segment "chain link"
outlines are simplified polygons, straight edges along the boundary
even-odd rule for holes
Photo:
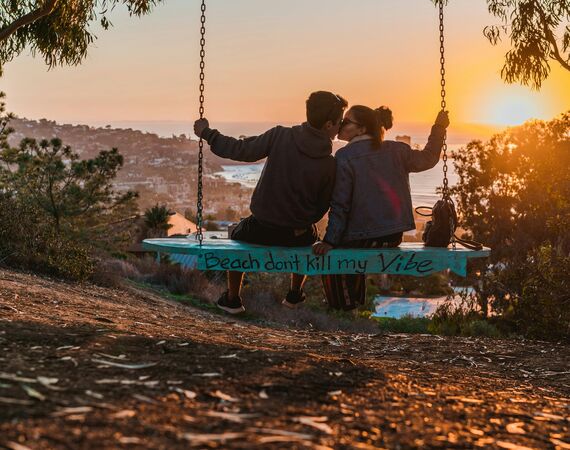
[[[200,73],[199,78],[200,82],[199,91],[199,115],[201,120],[204,116],[205,109],[204,106],[205,98],[204,94],[205,88],[205,75],[204,71],[205,67],[205,47],[206,43],[205,36],[206,30],[205,26],[206,20],[206,7],[205,0],[202,0],[201,5],[201,22],[200,33],[201,37],[200,42]],[[196,237],[201,247],[203,240],[203,162],[204,152],[203,154],[204,142],[200,136],[199,143],[198,164],[197,209],[197,230]]]
[[[439,38],[440,44],[440,72],[441,78],[440,83],[441,91],[440,89],[441,99],[441,110],[445,112],[446,106],[446,96],[445,61],[444,18],[444,0],[439,0],[439,30],[440,34]],[[443,163],[444,161],[443,170],[443,197],[447,199],[450,195],[449,192],[448,179],[447,174],[448,170],[447,159],[448,161],[447,152],[446,132],[445,134],[443,144]]]
[[[446,110],[446,84],[445,57],[444,14],[444,6],[445,0],[439,0],[439,25],[440,57],[440,72],[441,78],[440,82],[441,108],[442,112]],[[448,149],[446,140],[447,136],[447,131],[445,131],[443,141],[443,186],[442,193],[444,201],[453,203],[450,193],[448,178],[448,163],[447,149]],[[456,243],[454,235],[455,227],[454,218],[450,214],[450,241],[454,250],[456,247]]]

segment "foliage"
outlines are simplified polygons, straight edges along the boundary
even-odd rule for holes
[[[530,85],[536,89],[540,89],[543,81],[547,79],[551,71],[550,62],[554,61],[558,63],[565,69],[570,71],[570,2],[566,0],[486,0],[489,12],[500,20],[501,24],[484,27],[483,33],[494,46],[501,41],[502,36],[508,38],[511,46],[505,57],[505,62],[501,74],[502,78],[509,83],[519,82],[524,85]],[[444,5],[448,5],[448,0],[432,0],[436,5],[443,1]]]
[[[11,0],[0,2],[0,73],[2,66],[20,54],[25,49],[30,49],[33,55],[40,55],[50,67],[67,64],[76,66],[85,58],[88,48],[96,38],[92,28],[93,24],[98,21],[103,29],[107,30],[111,25],[108,15],[117,5],[124,4],[131,15],[139,16],[149,13],[155,5],[159,4],[163,0]]]
[[[429,327],[431,333],[452,336],[458,335],[469,336],[483,336],[498,337],[500,334],[498,329],[484,319],[478,306],[476,296],[466,291],[462,291],[457,299],[455,296],[449,298],[443,304],[439,305],[432,317]]]
[[[505,64],[501,73],[502,77],[509,83],[518,82],[539,89],[542,83],[548,76],[551,70],[549,62],[556,61],[565,69],[570,71],[570,2],[566,0],[487,0],[489,12],[502,21],[502,26],[489,26],[484,29],[484,33],[492,44],[497,44],[502,35],[508,37],[512,47],[505,56]]]
[[[429,326],[431,322],[430,318],[409,316],[407,315],[400,318],[382,317],[372,317],[377,322],[381,331],[395,333],[404,333],[425,334],[429,333]]]
[[[144,214],[144,223],[147,229],[148,233],[147,232],[148,237],[166,237],[168,229],[173,226],[168,222],[172,212],[164,205],[159,205],[157,204],[152,207],[147,209]]]
[[[21,141],[19,147],[6,149],[0,155],[0,170],[3,174],[3,182],[0,186],[6,194],[27,198],[48,215],[57,233],[64,231],[71,225],[77,224],[80,218],[82,226],[96,226],[117,207],[131,202],[137,196],[133,191],[121,194],[112,191],[112,182],[123,164],[123,158],[116,149],[101,152],[94,159],[80,160],[79,155],[68,146],[64,146],[60,139],[43,140],[39,142],[34,139],[26,138]]]
[[[142,270],[142,277],[139,281],[165,287],[171,293],[177,295],[200,294],[204,295],[205,291],[210,287],[207,278],[204,273],[194,270],[186,269],[179,264],[161,263],[154,266],[150,266],[151,270],[147,271]],[[144,263],[143,267],[148,267],[148,263]]]
[[[0,194],[0,263],[44,273],[67,279],[82,280],[87,278],[93,273],[95,261],[91,254],[89,246],[69,236],[57,234],[45,221],[41,211],[34,205],[28,202],[23,202],[19,199]]]
[[[38,141],[31,139],[23,139],[18,148],[12,148],[7,141],[11,130],[6,126],[9,119],[5,114],[4,102],[0,100],[0,122],[5,123],[0,132],[0,262],[72,279],[84,279],[92,273],[95,262],[95,253],[104,250],[114,250],[130,236],[130,217],[136,209],[136,193],[117,193],[112,190],[112,182],[123,163],[122,157],[116,149],[101,152],[96,158],[81,161],[78,155],[58,139]]]
[[[565,339],[570,339],[570,255],[566,254],[562,255],[549,244],[530,251],[525,260],[521,261],[507,270],[502,270],[495,274],[494,280],[497,284],[499,293],[504,293],[501,302],[497,302],[497,309],[514,328],[528,336],[536,338]]]
[[[460,180],[452,189],[458,201],[457,205],[465,226],[478,240],[482,240],[493,249],[491,256],[492,268],[479,266],[479,280],[476,284],[479,304],[484,316],[490,310],[512,324],[516,331],[538,336],[559,336],[561,332],[568,334],[568,311],[567,288],[564,281],[568,273],[567,259],[570,253],[570,172],[570,112],[548,122],[532,121],[495,136],[487,143],[471,142],[466,148],[453,152],[454,163]]]
[[[489,142],[472,141],[467,147],[451,152],[460,182],[451,189],[458,201],[458,209],[462,216],[464,225],[479,239],[490,245],[494,250],[492,256],[495,263],[506,257],[522,255],[544,243],[548,243],[564,252],[570,251],[570,236],[567,231],[570,223],[570,137],[570,112],[548,122],[532,121],[494,136]]]
[[[167,262],[157,262],[155,258],[149,257],[143,258],[130,258],[127,260],[107,259],[102,263],[98,269],[102,272],[101,276],[125,278],[136,282],[163,288],[172,294],[177,295],[186,295],[197,296],[203,299],[210,297],[214,297],[218,295],[218,289],[216,285],[208,280],[208,273],[185,268],[177,264],[171,264]],[[115,284],[120,284],[111,280]]]
[[[89,46],[96,40],[92,27],[98,21],[104,31],[110,27],[109,14],[117,5],[124,4],[131,15],[140,16],[148,13],[164,0],[11,0],[0,3],[0,74],[3,65],[19,55],[24,49],[29,48],[34,55],[39,54],[51,68],[57,65],[77,65],[86,57]],[[550,61],[556,61],[565,69],[570,70],[570,3],[566,0],[487,0],[489,12],[500,20],[502,24],[485,27],[484,32],[491,43],[497,44],[503,35],[509,39],[512,48],[508,51],[501,76],[509,83],[517,82],[539,88],[550,72]],[[448,0],[431,0],[435,3],[442,1],[447,5]]]

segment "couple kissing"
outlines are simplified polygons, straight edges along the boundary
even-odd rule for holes
[[[413,150],[408,144],[384,139],[385,132],[393,126],[392,112],[386,106],[374,109],[361,105],[353,105],[347,111],[348,103],[343,97],[327,91],[312,92],[306,102],[306,122],[292,127],[277,126],[260,135],[241,139],[226,136],[211,128],[207,119],[198,119],[194,125],[194,134],[207,141],[213,154],[236,161],[255,162],[266,158],[262,173],[253,193],[250,205],[251,215],[241,221],[229,236],[233,240],[268,246],[303,247],[312,245],[315,255],[323,255],[334,248],[365,248],[396,247],[401,243],[403,232],[415,229],[408,173],[428,170],[436,165],[439,159],[449,121],[447,112],[439,112],[431,131],[428,142],[423,150]],[[363,275],[323,275],[322,280],[328,304],[333,309],[351,310],[364,303],[366,292],[366,279]],[[218,307],[232,314],[246,311],[240,295],[243,277],[243,272],[229,271],[227,275],[228,288],[217,302]],[[307,299],[303,289],[306,275],[293,273],[289,290],[281,303],[295,309]],[[328,211],[329,219],[324,237],[320,240],[316,224]],[[332,156],[332,142],[336,137],[348,144]]]

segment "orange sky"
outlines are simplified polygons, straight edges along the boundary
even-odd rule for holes
[[[332,90],[346,97],[351,104],[388,105],[393,109],[397,121],[426,123],[432,121],[439,106],[439,67],[437,13],[430,0],[209,0],[207,30],[207,116],[213,121],[239,121],[294,122],[303,120],[305,99],[311,91],[321,89]],[[6,66],[0,89],[8,92],[8,109],[21,116],[32,118],[44,117],[64,122],[192,120],[197,112],[198,36],[199,1],[168,0],[150,16],[140,19],[130,19],[120,9],[113,14],[114,29],[102,33],[83,65],[49,70],[39,60],[25,54]],[[448,101],[454,123],[488,123],[498,125],[514,125],[532,117],[548,119],[570,108],[570,74],[552,63],[553,73],[540,92],[533,92],[528,88],[504,85],[499,76],[506,47],[491,47],[482,34],[482,28],[497,21],[487,13],[485,0],[452,0],[446,14]]]

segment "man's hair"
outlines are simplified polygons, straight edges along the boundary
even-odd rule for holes
[[[347,101],[342,97],[327,91],[318,91],[312,93],[306,101],[306,111],[308,123],[315,128],[320,129],[330,120],[334,123],[338,122],[342,118],[344,110],[348,105]]]

